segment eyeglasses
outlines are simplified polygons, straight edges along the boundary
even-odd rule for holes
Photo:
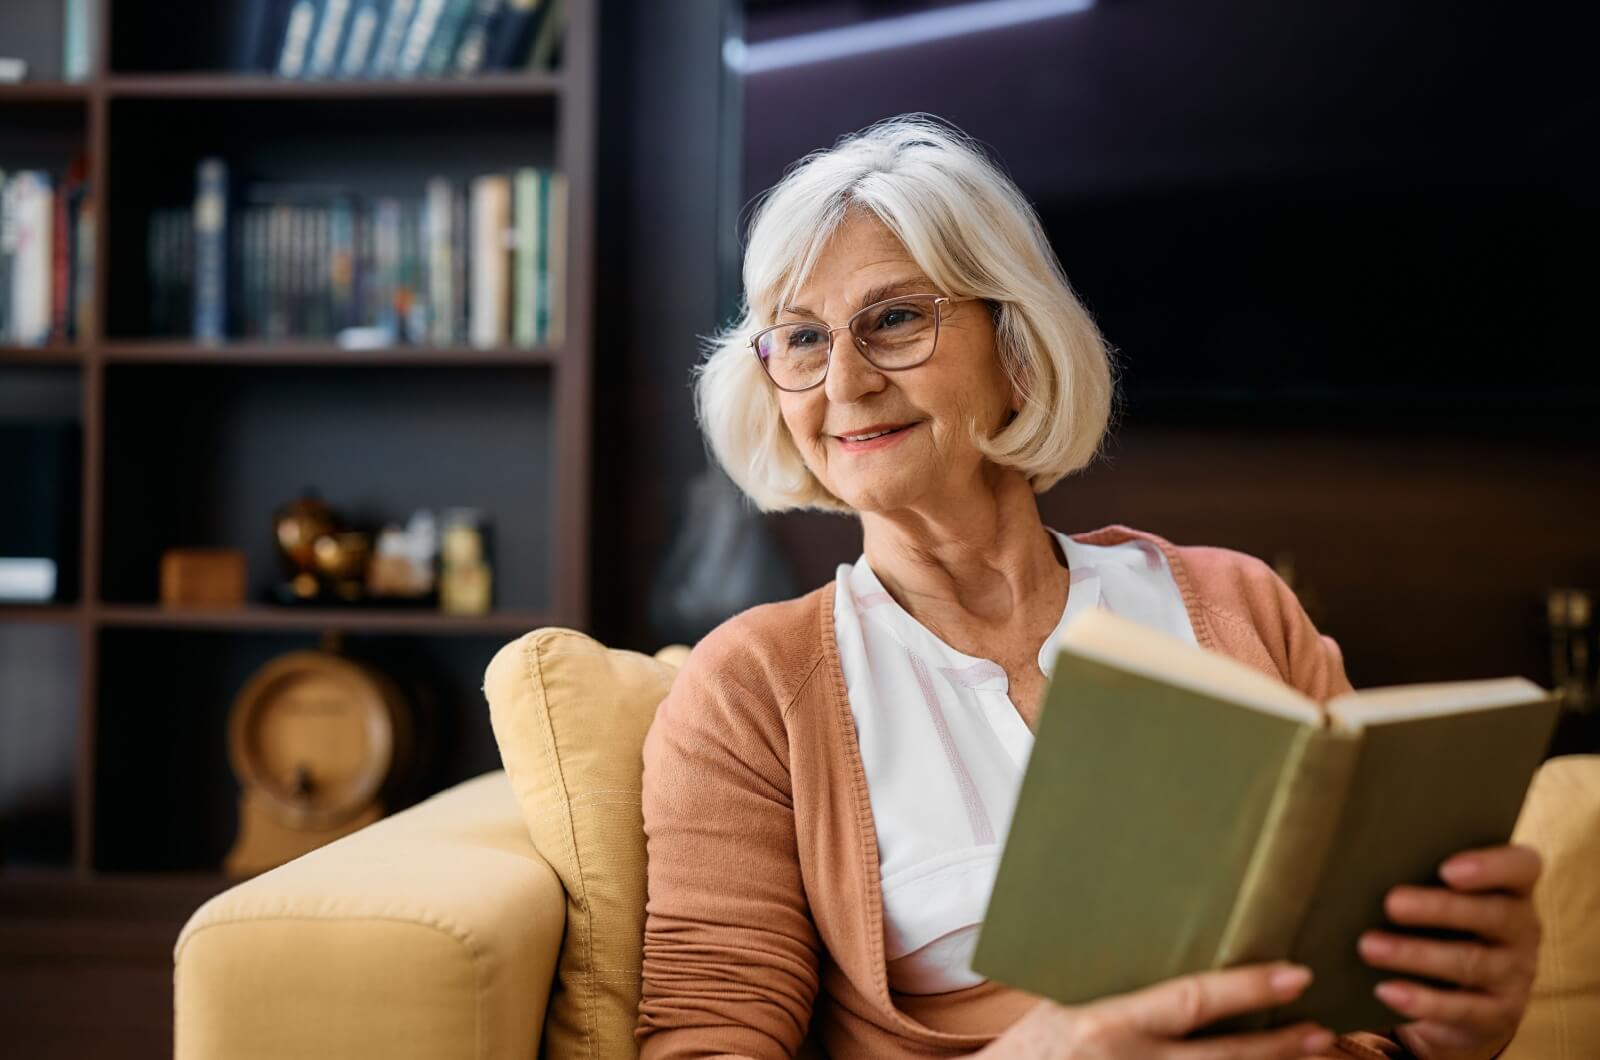
[[[798,322],[778,324],[756,332],[748,342],[769,377],[779,389],[792,392],[808,390],[823,383],[829,368],[834,333],[849,330],[856,346],[866,360],[880,371],[897,371],[919,366],[931,358],[937,343],[940,322],[954,303],[972,300],[931,294],[916,294],[891,298],[866,306],[855,313],[845,325],[834,329],[820,322]]]

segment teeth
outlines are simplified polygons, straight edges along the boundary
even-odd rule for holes
[[[856,441],[863,441],[868,440],[888,434],[893,432],[897,428],[892,428],[869,434],[845,436],[847,440]]]

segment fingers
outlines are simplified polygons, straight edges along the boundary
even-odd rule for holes
[[[1522,895],[1530,895],[1542,869],[1541,857],[1530,847],[1519,845],[1506,845],[1457,853],[1442,864],[1440,874],[1446,883],[1455,891],[1474,892],[1502,890]]]
[[[1521,1005],[1502,997],[1464,990],[1439,990],[1406,981],[1386,981],[1379,984],[1375,991],[1380,1000],[1401,1015],[1413,1020],[1446,1025],[1458,1031],[1465,1031],[1480,1041],[1493,1040],[1515,1024]]]
[[[1216,1037],[1174,1046],[1168,1055],[1174,1060],[1295,1060],[1324,1053],[1335,1041],[1335,1034],[1310,1023],[1304,1023],[1268,1032]]]
[[[1538,917],[1530,898],[1503,894],[1460,894],[1446,889],[1403,886],[1392,889],[1385,898],[1385,912],[1394,923],[1402,925],[1453,928],[1501,942],[1539,941],[1540,932]]]
[[[1471,987],[1493,990],[1531,980],[1534,972],[1532,955],[1519,948],[1492,946],[1470,941],[1446,942],[1383,932],[1368,932],[1361,936],[1358,946],[1362,958],[1375,967],[1414,974]]]
[[[1114,1003],[1141,1032],[1158,1037],[1182,1037],[1206,1025],[1228,1017],[1275,1006],[1299,997],[1311,980],[1310,969],[1285,963],[1276,963],[1200,973],[1164,982],[1118,999]]]

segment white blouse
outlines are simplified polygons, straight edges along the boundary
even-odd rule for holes
[[[930,995],[969,987],[984,981],[969,965],[1034,737],[1008,696],[1008,678],[999,664],[955,651],[904,611],[885,590],[863,555],[855,564],[837,567],[834,625],[876,826],[882,882],[889,981],[895,991]],[[1060,622],[1039,650],[1038,666],[1047,677],[1053,669],[1055,640],[1067,623],[1083,610],[1097,606],[1196,643],[1182,596],[1158,547],[1139,540],[1108,546],[1083,545],[1052,529],[1070,568],[1070,591]]]

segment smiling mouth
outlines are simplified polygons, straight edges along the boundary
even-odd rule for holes
[[[894,427],[885,427],[862,433],[836,436],[839,440],[847,442],[864,442],[901,432],[915,425],[914,423],[909,423]]]

